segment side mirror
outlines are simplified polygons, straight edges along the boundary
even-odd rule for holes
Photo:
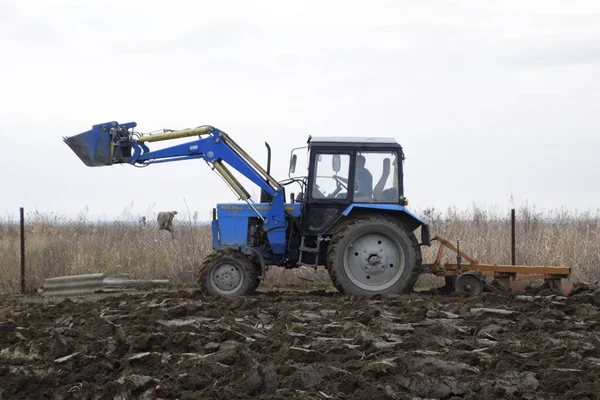
[[[332,158],[332,168],[336,173],[341,171],[341,158],[339,154],[334,154]]]
[[[293,154],[291,159],[290,162],[290,174],[292,174],[294,173],[296,169],[297,159],[297,155],[295,154]]]

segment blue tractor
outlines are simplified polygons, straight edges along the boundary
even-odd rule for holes
[[[428,225],[408,210],[403,185],[403,150],[393,138],[375,138],[309,137],[307,146],[291,150],[289,179],[278,181],[270,175],[270,150],[269,146],[267,167],[263,168],[226,133],[210,126],[144,135],[135,132],[136,123],[107,122],[93,126],[91,130],[63,139],[87,166],[101,166],[126,163],[142,166],[159,163],[202,158],[221,177],[243,202],[219,204],[213,210],[212,233],[214,251],[205,257],[199,274],[201,287],[208,293],[228,297],[249,294],[257,289],[268,266],[278,266],[288,268],[325,266],[335,286],[340,292],[365,296],[406,292],[411,290],[422,270],[421,245],[431,245]],[[260,202],[252,201],[250,194],[232,173],[232,168],[262,189]],[[193,141],[150,151],[149,143],[191,137]],[[285,189],[297,185],[299,192],[287,199]],[[298,168],[298,161],[306,162],[306,168]],[[420,227],[420,244],[414,233]]]

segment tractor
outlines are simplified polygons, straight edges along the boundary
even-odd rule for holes
[[[91,126],[91,130],[63,139],[87,166],[96,167],[124,163],[140,166],[166,162],[203,159],[226,183],[242,202],[216,204],[211,225],[213,252],[205,257],[200,267],[199,282],[203,290],[211,294],[228,297],[250,294],[257,289],[269,266],[289,268],[325,266],[335,287],[342,293],[364,296],[410,292],[422,270],[421,245],[432,245],[428,225],[408,209],[403,184],[403,167],[404,155],[402,147],[393,138],[355,137],[309,137],[306,146],[291,150],[288,178],[278,181],[270,174],[271,150],[267,143],[267,164],[265,169],[257,162],[225,132],[211,126],[179,130],[166,130],[152,134],[141,134],[135,131],[136,122],[120,124],[114,121]],[[254,202],[247,190],[233,173],[232,168],[260,188],[260,202]],[[151,150],[150,143],[193,137],[188,142]],[[297,186],[297,194],[286,197],[286,189]],[[305,168],[298,168],[298,162],[305,162]],[[420,227],[420,240],[415,236]]]

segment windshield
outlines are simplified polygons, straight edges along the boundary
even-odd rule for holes
[[[349,177],[350,154],[328,154],[320,153],[315,158],[315,179],[312,191],[312,197],[316,199],[331,198],[343,199],[348,197],[347,185]]]

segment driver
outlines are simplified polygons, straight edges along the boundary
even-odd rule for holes
[[[365,168],[366,160],[363,155],[357,155],[356,161],[355,182],[356,186],[355,191],[355,195],[358,197],[371,197],[373,189],[373,180],[372,175],[369,170]]]

